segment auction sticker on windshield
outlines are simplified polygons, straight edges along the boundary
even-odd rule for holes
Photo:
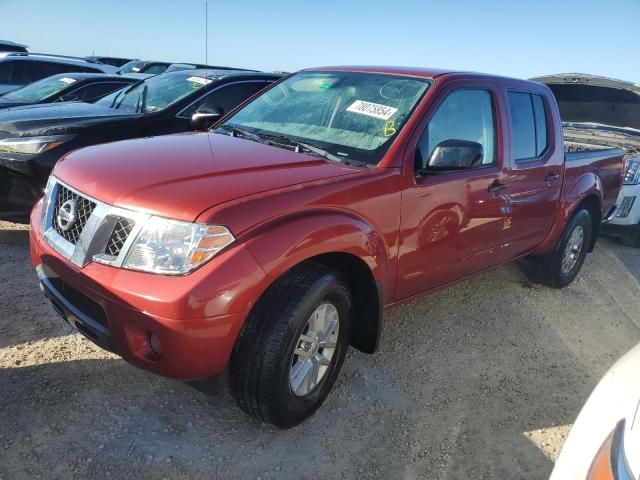
[[[61,77],[59,81],[64,83],[67,84],[71,84],[76,82],[76,80],[72,78],[64,77],[62,79]]]
[[[212,82],[212,80],[206,78],[194,76],[187,78],[187,81],[203,85],[206,85]]]
[[[397,112],[397,108],[360,100],[356,100],[345,110],[347,111],[360,114],[365,115],[384,120],[387,120]]]

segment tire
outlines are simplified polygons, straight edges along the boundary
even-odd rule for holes
[[[636,248],[640,248],[640,224],[632,228],[630,232],[625,234],[621,236],[621,243],[626,246]]]
[[[548,255],[537,259],[541,282],[552,288],[561,289],[573,282],[582,268],[592,238],[593,230],[591,217],[587,209],[581,209],[573,215],[559,239],[555,249]],[[580,231],[582,235],[581,247],[578,252],[568,246],[569,242],[573,243],[576,237],[572,237],[575,233],[578,237]]]
[[[293,427],[312,415],[321,405],[333,386],[343,363],[350,341],[351,317],[351,295],[344,278],[338,273],[320,264],[308,263],[294,268],[268,289],[258,301],[247,318],[234,347],[230,360],[229,379],[232,393],[241,409],[251,416],[282,429]],[[311,315],[318,311],[325,312],[325,318],[332,318],[337,313],[338,327],[333,329],[329,340],[325,345],[335,344],[335,348],[321,347],[322,342],[305,342],[300,338],[303,333],[309,333],[308,339],[313,337]],[[302,374],[295,376],[296,393],[289,376],[301,366],[320,364],[314,359],[323,358],[328,365],[320,365],[317,372],[304,377],[305,382],[299,382]],[[316,386],[308,382],[317,378]],[[295,353],[306,352],[301,356]]]

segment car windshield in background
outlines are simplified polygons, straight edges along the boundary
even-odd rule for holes
[[[326,156],[374,165],[378,163],[430,85],[428,80],[392,75],[346,72],[302,72],[291,77],[272,88],[251,102],[226,122],[219,133],[226,133],[235,128],[274,142],[289,140],[290,145],[299,142],[314,147],[322,149]]]
[[[142,73],[157,75],[166,71],[169,64],[152,62],[141,60],[133,60],[123,65],[117,72],[121,74]]]
[[[9,92],[2,96],[3,99],[16,102],[33,103],[41,101],[54,95],[64,90],[77,81],[68,74],[59,74],[32,83],[24,87]]]
[[[211,80],[188,71],[179,71],[152,77],[132,86],[113,93],[99,100],[96,104],[120,110],[125,113],[141,113],[157,111],[169,106],[198,90],[203,89]]]

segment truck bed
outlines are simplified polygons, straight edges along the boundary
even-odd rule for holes
[[[621,173],[623,169],[625,150],[621,148],[603,148],[580,151],[565,151],[565,195],[571,197],[573,192],[580,190],[575,188],[584,177],[595,176],[599,178],[602,191],[602,212],[603,218],[614,207],[621,186],[622,178]]]

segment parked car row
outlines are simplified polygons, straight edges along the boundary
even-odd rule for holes
[[[376,67],[311,69],[287,76],[226,67],[133,60],[118,68],[97,57],[81,60],[59,57],[113,71],[109,73],[61,73],[6,93],[0,106],[0,170],[0,217],[30,220],[31,255],[42,289],[57,312],[92,342],[151,372],[179,379],[203,379],[227,370],[237,404],[248,414],[284,429],[300,423],[319,408],[334,384],[349,346],[371,354],[378,348],[383,309],[433,291],[513,259],[527,256],[544,284],[559,289],[574,281],[604,222],[622,217],[623,202],[616,203],[623,182],[634,176],[635,134],[615,129],[636,129],[611,114],[612,105],[588,109],[593,101],[555,76],[541,79],[544,83],[449,71]],[[5,55],[9,62],[38,55],[14,51]]]
[[[253,70],[210,65],[132,60],[118,67],[112,66],[121,61],[110,57],[88,57],[85,59],[26,52],[26,46],[12,45],[4,41],[9,52],[0,52],[0,83],[6,80],[3,88],[9,91],[0,96],[0,219],[26,222],[34,202],[41,196],[53,166],[66,152],[85,146],[128,138],[174,133],[191,129],[203,129],[217,118],[283,75],[265,73]],[[13,51],[24,46],[25,51]],[[21,82],[27,85],[16,88]]]
[[[92,105],[79,103],[27,107],[0,113],[0,134],[15,151],[3,161],[26,178],[42,164],[55,165],[42,198],[31,212],[31,255],[43,290],[58,313],[90,340],[148,371],[179,379],[207,378],[228,369],[232,392],[241,408],[254,417],[285,429],[301,422],[318,409],[335,383],[349,345],[371,354],[378,348],[384,309],[441,288],[508,261],[527,256],[545,285],[560,289],[574,280],[595,244],[602,220],[612,215],[623,178],[623,148],[565,152],[560,113],[551,89],[541,83],[451,71],[374,67],[309,69],[286,77],[249,72],[189,70],[165,73],[113,93]],[[103,143],[112,131],[135,137],[189,129],[189,123],[202,131]],[[235,103],[220,92],[229,92],[239,90]]]

